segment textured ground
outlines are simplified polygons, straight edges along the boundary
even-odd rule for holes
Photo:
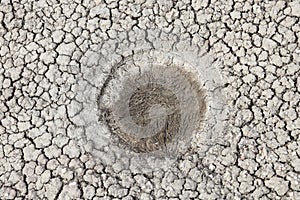
[[[0,199],[193,199],[300,199],[300,21],[300,1],[230,0],[184,0],[180,1],[158,0],[117,1],[113,0],[92,1],[84,0],[65,1],[45,0],[36,1],[26,0],[0,0]],[[97,121],[95,95],[103,83],[113,62],[132,53],[132,50],[139,48],[169,49],[180,53],[187,45],[198,52],[193,58],[207,54],[218,63],[217,68],[222,78],[222,89],[229,111],[226,120],[227,126],[223,129],[217,128],[219,138],[214,138],[205,151],[201,150],[202,146],[195,138],[193,149],[180,157],[170,169],[138,174],[129,168],[125,169],[117,165],[104,165],[90,149],[87,136],[102,130],[97,129]],[[111,154],[105,154],[102,158],[112,159]]]

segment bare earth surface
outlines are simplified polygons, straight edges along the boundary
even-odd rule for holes
[[[300,198],[300,1],[238,0],[135,0],[104,0],[100,1],[76,0],[69,1],[43,0],[0,0],[0,199],[144,199],[296,199]],[[99,119],[99,93],[117,63],[123,62],[130,67],[151,63],[182,66],[182,69],[196,69],[199,82],[206,92],[207,109],[202,129],[190,135],[191,142],[184,141],[183,148],[179,145],[167,146],[171,153],[143,154],[129,152],[116,144],[110,131]],[[180,99],[171,101],[171,108],[179,112],[188,111],[174,102],[188,102]],[[164,117],[164,112],[171,112],[157,107],[151,117]],[[111,99],[116,100],[121,87],[112,88]],[[193,129],[194,122],[185,119],[180,125]],[[132,60],[128,59],[145,50],[154,51]],[[156,149],[156,146],[141,146],[142,150]],[[142,144],[153,145],[161,144],[154,141]],[[114,84],[119,87],[118,79],[113,76]],[[164,91],[169,94],[168,101],[175,91]],[[158,71],[153,72],[158,75],[165,73]],[[176,129],[168,128],[170,132]]]

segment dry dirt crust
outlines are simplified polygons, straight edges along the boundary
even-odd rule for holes
[[[300,0],[275,1],[271,0],[69,0],[0,0],[0,199],[105,199],[143,199],[225,199],[300,200]]]

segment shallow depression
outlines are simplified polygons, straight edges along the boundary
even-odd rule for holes
[[[110,76],[108,82],[104,86],[103,91],[99,97],[98,106],[102,112],[101,116],[106,116],[104,119],[112,134],[118,137],[121,144],[126,148],[137,153],[146,153],[158,151],[162,153],[168,152],[172,149],[174,156],[177,152],[178,140],[184,141],[184,145],[188,146],[189,139],[194,131],[199,131],[206,111],[205,93],[203,88],[200,83],[191,72],[186,71],[183,67],[172,65],[155,65],[151,62],[141,65],[135,65],[138,67],[133,67],[128,63],[122,64],[122,67],[116,69],[112,75],[117,81],[113,82]],[[108,99],[106,104],[101,100]]]

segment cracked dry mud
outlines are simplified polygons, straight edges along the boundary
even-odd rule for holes
[[[300,0],[275,1],[249,0],[245,1],[229,0],[183,0],[179,1],[159,0],[116,1],[112,0],[92,1],[85,0],[63,1],[45,0],[37,1],[19,0],[1,0],[0,8],[0,199],[296,199],[300,199],[300,58]],[[170,145],[173,155],[164,152],[137,153],[121,146],[101,118],[98,104],[99,93],[115,65],[124,62],[146,67],[158,62],[163,66],[177,66],[181,69],[191,71],[205,92],[206,111],[200,129],[193,129],[198,123],[181,123],[181,127],[187,124],[189,137],[180,145]],[[174,113],[175,104],[171,109],[153,106],[141,115],[134,105],[130,111],[141,118],[136,119],[137,124],[148,124],[147,120],[164,119]],[[121,87],[113,87],[109,98],[100,105],[111,105],[122,92]],[[120,86],[123,80],[112,76],[112,85]],[[179,94],[172,90],[166,98],[170,101],[172,94]],[[141,51],[150,51],[149,55],[139,56]],[[131,97],[139,99],[141,92]],[[164,90],[159,84],[153,88]],[[120,103],[121,107],[112,107],[120,110],[125,104]],[[156,117],[157,110],[163,110]],[[152,73],[161,76],[165,73]],[[131,134],[142,133],[138,131]]]

